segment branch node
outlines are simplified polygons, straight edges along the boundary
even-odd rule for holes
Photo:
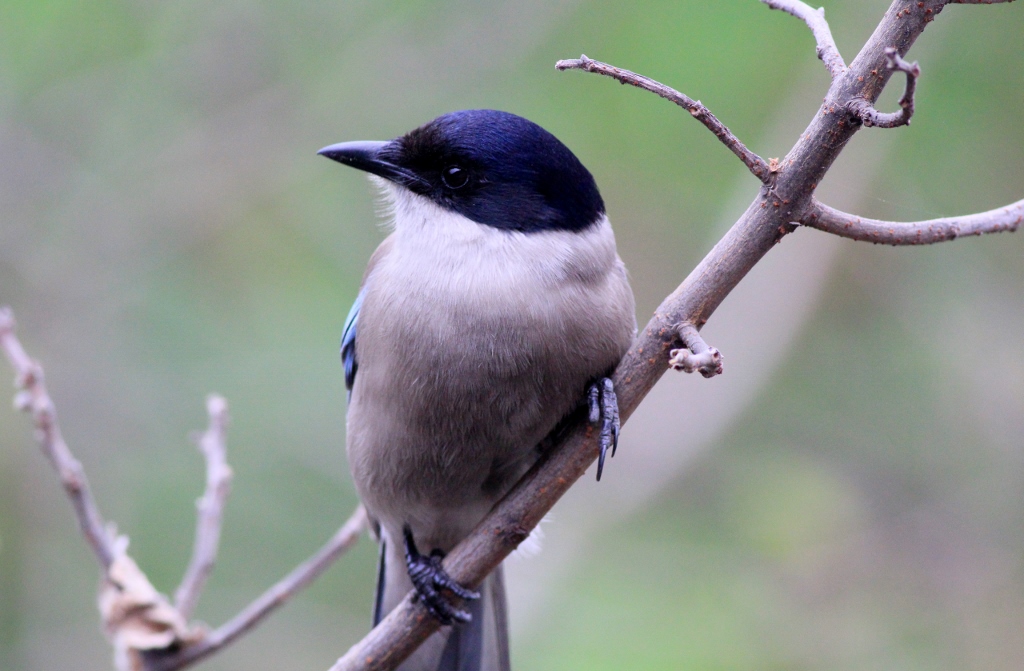
[[[908,125],[914,113],[914,97],[917,79],[921,73],[919,65],[916,61],[909,63],[900,56],[897,49],[889,46],[885,51],[887,62],[886,67],[892,71],[900,71],[906,73],[906,84],[904,92],[898,103],[901,109],[899,112],[887,113],[880,112],[867,100],[863,98],[855,98],[848,103],[847,109],[867,127],[892,128]]]
[[[718,349],[710,346],[702,339],[694,325],[690,324],[684,324],[678,328],[679,335],[686,348],[674,349],[670,351],[670,357],[669,365],[675,370],[687,373],[700,372],[703,377],[710,378],[723,373],[723,358]]]
[[[223,648],[253,628],[271,613],[322,574],[342,555],[356,543],[369,524],[365,509],[361,504],[324,546],[308,559],[271,587],[226,623],[209,632],[200,632],[200,636],[184,647],[155,650],[147,658],[146,671],[175,671],[202,660]]]
[[[167,598],[156,590],[139,567],[126,553],[127,539],[121,536],[115,544],[117,552],[106,573],[98,598],[98,605],[105,631],[114,648],[116,670],[121,671],[133,671],[146,668],[142,657],[148,652],[172,649],[193,643],[202,637],[202,630],[189,627],[184,616],[168,602]]]

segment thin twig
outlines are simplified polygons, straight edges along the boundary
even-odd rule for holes
[[[764,185],[748,209],[673,293],[664,300],[616,369],[613,377],[623,424],[668,368],[669,352],[680,347],[680,323],[699,330],[726,297],[766,253],[796,227],[793,223],[810,207],[813,192],[843,148],[862,124],[850,124],[848,114],[834,114],[856,96],[874,103],[888,79],[884,49],[892,45],[904,54],[933,19],[939,3],[928,5],[918,0],[896,0],[843,77],[835,77],[821,108],[784,159],[772,185]],[[582,422],[548,447],[542,457],[471,533],[449,553],[442,564],[451,577],[464,586],[475,587],[516,547],[597,458],[599,449],[593,428]],[[364,639],[355,645],[332,667],[332,671],[386,671],[395,667],[439,627],[411,591]],[[645,89],[680,104],[674,92],[646,78],[585,59],[559,62],[558,68],[578,68],[602,73]]]
[[[869,101],[862,98],[855,98],[849,102],[847,108],[868,127],[891,128],[908,125],[914,113],[914,97],[916,86],[916,81],[921,72],[917,62],[909,63],[901,58],[896,48],[889,47],[885,51],[888,69],[894,71],[903,71],[906,75],[906,83],[905,90],[898,102],[901,109],[899,112],[887,113],[878,112]]]
[[[704,125],[743,162],[754,175],[765,184],[769,184],[773,178],[774,172],[765,160],[748,149],[738,138],[699,101],[695,101],[684,94],[645,76],[598,61],[589,58],[584,54],[578,59],[559,60],[556,64],[556,70],[578,69],[611,77],[624,84],[628,84],[651,92],[685,109],[696,119]]]
[[[62,436],[58,422],[54,405],[45,386],[43,369],[40,364],[29,357],[15,334],[15,322],[12,311],[6,307],[0,307],[0,345],[16,374],[15,381],[18,392],[15,397],[15,408],[31,414],[36,429],[35,434],[37,442],[55,470],[74,508],[82,532],[104,571],[109,568],[116,554],[112,535],[107,532],[105,523],[92,496],[84,470],[80,462],[74,457]]]
[[[699,371],[703,377],[710,378],[723,373],[723,357],[717,348],[709,346],[700,335],[696,327],[691,324],[684,324],[677,329],[685,348],[674,349],[669,352],[670,357],[669,366],[675,370],[691,373]]]
[[[765,4],[774,9],[786,12],[804,21],[810,29],[817,44],[816,53],[833,79],[837,78],[847,71],[847,67],[832,36],[830,27],[825,17],[824,8],[814,9],[800,0],[760,0]]]
[[[201,660],[216,652],[250,630],[322,574],[342,555],[355,544],[368,525],[365,508],[361,504],[329,541],[311,557],[294,569],[285,577],[265,592],[229,621],[212,631],[195,644],[172,653],[158,652],[147,656],[146,671],[174,671],[184,668]]]
[[[206,581],[213,569],[218,552],[224,506],[230,491],[232,471],[226,460],[226,433],[228,421],[228,410],[227,401],[219,395],[210,395],[207,400],[209,426],[197,441],[206,463],[206,487],[203,495],[197,502],[197,524],[192,557],[181,583],[175,593],[175,606],[186,620],[191,618]]]
[[[914,222],[896,222],[871,219],[850,214],[834,209],[815,200],[800,221],[803,225],[850,239],[897,246],[904,245],[921,245],[953,240],[963,237],[1018,230],[1024,219],[1024,198],[1007,206],[976,214]]]

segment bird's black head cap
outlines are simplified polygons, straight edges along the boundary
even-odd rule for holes
[[[550,133],[531,121],[509,113],[492,110],[466,110],[446,114],[394,140],[384,143],[344,143],[325,148],[320,153],[346,164],[380,175],[478,223],[502,229],[529,232],[552,230],[581,231],[596,222],[606,210],[593,177],[571,151]]]

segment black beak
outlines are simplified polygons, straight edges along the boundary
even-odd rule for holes
[[[363,171],[380,176],[399,184],[408,186],[421,181],[419,177],[407,169],[392,162],[387,150],[392,143],[380,141],[354,141],[340,143],[328,146],[318,151],[318,154]]]

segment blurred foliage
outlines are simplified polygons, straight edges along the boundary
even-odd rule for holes
[[[758,185],[711,135],[665,101],[593,76],[553,71],[555,60],[584,53],[652,76],[702,100],[759,154],[782,155],[796,135],[774,147],[772,120],[807,88],[815,92],[792,123],[809,121],[828,82],[805,26],[756,2],[445,2],[344,3],[7,0],[0,10],[0,302],[14,306],[26,346],[44,362],[68,439],[86,466],[103,511],[132,537],[132,552],[160,590],[172,591],[188,558],[203,466],[186,437],[204,424],[202,398],[214,389],[231,401],[230,460],[236,473],[218,568],[199,607],[200,618],[218,624],[323,542],[356,503],[344,461],[344,397],[336,340],[366,260],[379,239],[371,191],[362,179],[314,156],[318,147],[341,140],[390,138],[452,108],[497,107],[530,117],[563,139],[596,174],[633,276],[641,321],[716,239],[738,188],[748,201]],[[762,344],[779,369],[733,423],[723,422],[710,448],[643,507],[596,529],[568,575],[513,633],[518,668],[777,669],[1019,669],[1024,662],[1024,450],[1024,356],[1020,349],[1024,241],[1017,235],[897,251],[843,242],[821,299],[789,347]],[[1018,4],[947,9],[910,54],[924,69],[913,125],[893,133],[886,157],[857,169],[871,171],[858,198],[866,215],[914,219],[986,209],[1021,198],[1024,181],[1024,13]],[[94,608],[95,570],[49,468],[34,450],[25,418],[0,411],[0,669],[109,668]],[[309,591],[205,668],[325,668],[367,629],[375,552],[364,542]],[[826,2],[839,47],[850,61],[888,4],[880,0]],[[632,444],[617,459],[641,458],[645,445]],[[881,106],[891,110],[898,92],[888,91]]]

